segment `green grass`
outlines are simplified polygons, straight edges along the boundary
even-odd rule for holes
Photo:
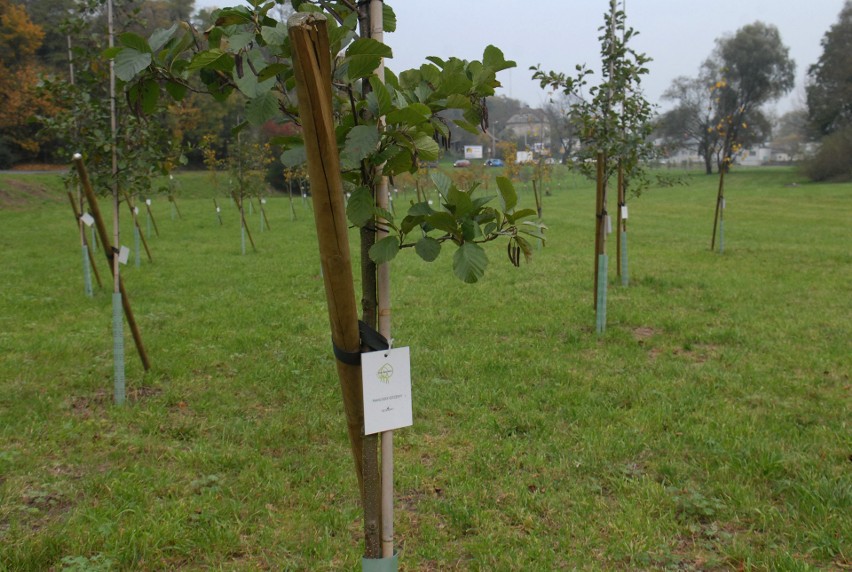
[[[393,262],[393,314],[395,344],[412,347],[415,426],[396,432],[396,522],[401,570],[560,570],[564,569],[783,570],[848,569],[852,564],[852,439],[849,425],[852,316],[850,234],[852,186],[799,184],[789,169],[736,171],[727,178],[725,254],[709,252],[716,179],[690,174],[690,186],[651,190],[630,204],[630,287],[610,276],[607,332],[595,336],[592,286],[594,199],[590,184],[560,175],[543,208],[550,240],[528,267],[511,268],[502,245],[489,246],[490,265],[482,283],[465,286],[452,276],[448,251],[430,266],[406,251]],[[155,262],[124,267],[125,280],[154,368],[144,376],[128,334],[126,344],[129,399],[125,407],[112,406],[111,294],[83,295],[79,240],[61,186],[0,211],[0,570],[360,570],[360,512],[332,354],[312,216],[297,199],[298,220],[291,222],[286,198],[269,198],[270,229],[260,232],[257,211],[250,220],[259,252],[241,256],[237,211],[221,197],[224,225],[218,225],[204,174],[182,175],[179,199],[183,220],[173,220],[166,199],[153,199],[161,236],[149,238]],[[0,190],[21,187],[4,175]],[[129,222],[124,219],[125,244],[132,246]]]

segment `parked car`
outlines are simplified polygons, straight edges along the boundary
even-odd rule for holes
[[[493,158],[495,159],[489,159],[485,161],[485,166],[490,167],[502,167],[504,166],[504,162],[503,160],[498,158]]]
[[[469,160],[465,159],[459,159],[454,162],[453,167],[463,168],[464,167],[470,167],[471,164]]]

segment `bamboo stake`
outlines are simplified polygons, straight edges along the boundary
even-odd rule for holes
[[[216,199],[217,198],[213,198],[214,206],[216,210],[216,213],[219,224],[222,225],[221,210]]]
[[[91,246],[86,238],[85,231],[85,223],[82,222],[82,214],[78,209],[77,204],[73,195],[70,191],[67,192],[72,208],[73,212],[81,233],[81,245],[86,247],[88,254],[89,262],[97,281],[99,287],[103,288],[102,281],[94,259],[94,257]]]
[[[325,17],[316,13],[299,13],[289,17],[288,26],[293,52],[293,60],[300,117],[302,122],[308,168],[312,183],[311,193],[333,343],[344,352],[359,352],[360,338],[348,235],[348,223],[346,219],[332,105],[330,52]],[[348,365],[338,360],[337,363],[349,438],[363,501],[362,455],[363,409],[360,366]]]
[[[77,153],[74,157],[75,166],[77,170],[91,210],[102,245],[111,269],[118,263],[118,258],[110,242],[106,227],[99,208],[96,197],[92,188],[81,156]],[[125,316],[132,333],[134,341],[145,371],[150,370],[150,363],[127,295],[121,275],[116,273],[114,277],[118,285]]]
[[[259,207],[261,212],[262,218],[265,221],[267,230],[271,230],[268,220],[268,218],[265,209],[263,205],[263,200],[259,200],[260,207]]]
[[[381,434],[381,557],[392,558],[394,554],[394,518],[393,514],[394,476],[393,431],[386,431]],[[379,331],[387,340],[391,340],[390,263],[379,264],[377,270],[377,290]],[[383,2],[376,0],[370,0],[370,37],[383,44]],[[387,210],[389,205],[388,179],[377,172],[377,185],[375,191],[377,206]],[[384,63],[382,59],[374,73],[381,83],[385,82]],[[376,241],[380,240],[388,235],[384,224],[377,224]],[[378,130],[382,130],[384,126],[384,116],[378,119]],[[387,222],[382,219],[376,222]]]

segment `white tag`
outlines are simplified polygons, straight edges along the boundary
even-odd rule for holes
[[[129,257],[130,252],[129,248],[125,246],[121,246],[119,250],[118,259],[120,264],[126,265]]]
[[[216,208],[216,212],[219,213],[221,212],[220,207],[217,206]]]
[[[137,215],[139,214],[139,209],[138,207],[134,207],[133,210],[134,214]]]
[[[261,199],[261,204],[266,204],[266,199]]]
[[[146,205],[150,206],[152,203],[151,199],[146,199]]]
[[[606,233],[609,234],[612,232],[611,217],[608,215],[606,215]]]
[[[622,220],[627,220],[628,218],[628,210],[626,205],[621,206],[621,216]]]
[[[726,204],[726,199],[724,198],[722,198],[721,203],[721,209],[723,209],[724,211]]]
[[[307,194],[305,193],[303,193],[302,196],[303,198],[307,198]]]
[[[431,205],[429,206],[433,205],[433,201],[432,200],[428,200],[428,205]]]
[[[81,217],[81,219],[86,226],[91,227],[94,222],[94,218],[88,213],[84,213]]]
[[[396,429],[412,425],[412,403],[410,369],[410,353],[408,347],[404,347],[361,354],[364,412],[365,434],[372,434]]]

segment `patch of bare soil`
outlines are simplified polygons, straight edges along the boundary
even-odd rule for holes
[[[20,210],[35,203],[54,202],[60,202],[61,198],[56,195],[40,184],[12,178],[4,178],[0,183],[0,208],[12,210]]]

